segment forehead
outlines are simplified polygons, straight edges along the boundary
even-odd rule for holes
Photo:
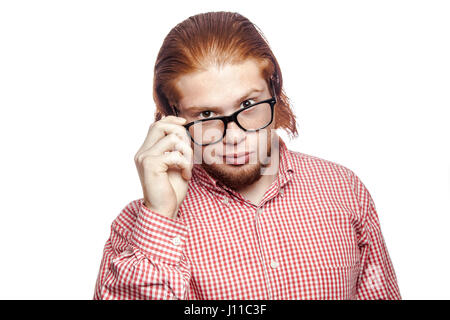
[[[191,106],[217,106],[231,103],[252,89],[264,90],[268,88],[262,73],[263,65],[252,59],[248,59],[238,64],[226,64],[221,67],[213,65],[204,71],[202,71],[180,76],[174,84],[180,98],[177,104],[179,109],[187,108]]]

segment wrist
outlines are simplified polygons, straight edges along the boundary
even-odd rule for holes
[[[148,203],[145,199],[143,202],[143,206],[147,208],[149,210],[157,213],[164,216],[172,219],[176,219],[176,214],[177,210],[173,211],[161,209],[162,208],[157,208]]]

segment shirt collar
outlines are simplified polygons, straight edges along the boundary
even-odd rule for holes
[[[291,179],[292,175],[294,172],[294,163],[293,156],[291,152],[287,147],[284,141],[283,141],[280,136],[279,141],[280,158],[279,171],[279,184],[281,188],[284,184],[285,184]]]
[[[288,149],[284,141],[279,136],[279,155],[280,155],[278,176],[279,186],[281,187],[289,181],[294,171],[293,158],[292,154]],[[219,189],[219,191],[226,190],[232,192],[236,192],[225,185],[208,174],[203,167],[199,164],[194,164],[192,171],[192,178],[199,182],[199,183],[208,188]]]

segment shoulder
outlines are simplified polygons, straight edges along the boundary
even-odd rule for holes
[[[365,224],[366,219],[377,219],[375,205],[371,195],[365,185],[353,170],[339,163],[315,156],[295,151],[289,151],[292,161],[294,169],[294,185],[300,190],[305,189],[313,195],[320,195],[320,199],[327,199],[327,203],[338,203],[349,212],[352,220],[357,228]]]
[[[335,176],[340,178],[351,183],[355,183],[358,178],[354,171],[343,165],[334,161],[333,161],[316,156],[300,152],[299,151],[287,150],[288,153],[291,160],[295,175],[300,176],[309,175],[312,177],[322,176],[323,177]]]
[[[350,200],[356,205],[360,207],[361,203],[366,207],[369,203],[374,206],[370,193],[365,185],[357,174],[351,169],[339,163],[312,155],[296,151],[288,150],[294,169],[294,175],[297,180],[316,188],[332,190]]]

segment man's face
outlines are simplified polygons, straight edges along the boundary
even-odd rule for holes
[[[176,104],[179,111],[179,116],[187,119],[187,123],[197,120],[229,115],[245,106],[273,97],[261,73],[261,65],[249,58],[240,64],[228,64],[220,69],[216,66],[212,66],[206,71],[184,75],[177,79],[176,86],[181,97],[180,101]],[[262,167],[267,166],[271,150],[271,131],[274,125],[274,121],[268,127],[256,132],[245,132],[234,123],[228,123],[225,137],[220,142],[206,146],[199,147],[191,142],[194,151],[196,163],[201,163],[202,167],[212,176],[234,190],[238,190],[255,182],[261,177]],[[249,156],[234,157],[247,151]]]

